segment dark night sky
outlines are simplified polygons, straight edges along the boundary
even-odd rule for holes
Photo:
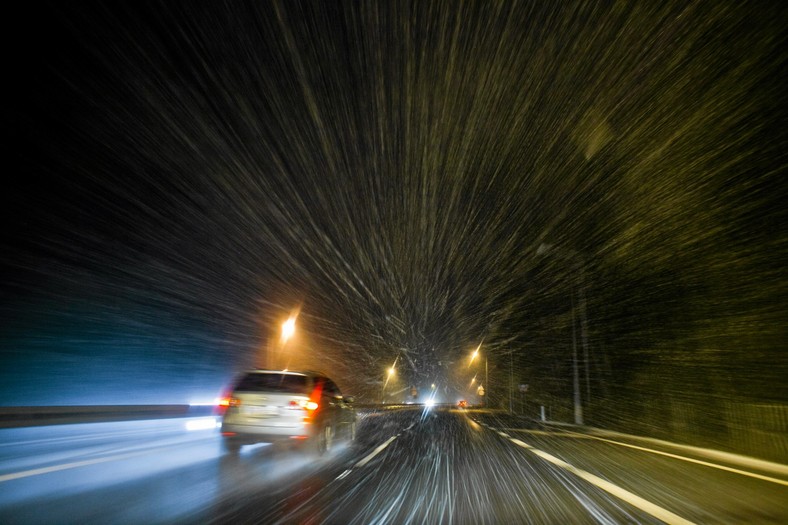
[[[560,247],[583,264],[588,305],[589,369],[595,397],[666,395],[685,400],[711,394],[720,399],[786,402],[786,197],[785,70],[788,11],[776,2],[580,2],[560,7],[554,2],[143,2],[142,6],[52,3],[17,9],[5,22],[6,142],[11,161],[4,194],[0,344],[4,404],[178,400],[206,391],[209,397],[239,367],[252,365],[283,318],[300,306],[297,364],[325,368],[349,391],[376,395],[386,367],[398,356],[401,382],[455,384],[465,381],[461,362],[482,339],[499,385],[504,374],[533,385],[534,396],[567,398],[572,321],[570,300],[578,267],[567,259],[535,253],[541,242]]]

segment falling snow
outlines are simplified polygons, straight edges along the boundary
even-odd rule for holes
[[[18,13],[5,48],[26,51],[8,59],[6,123],[11,137],[2,264],[2,379],[5,404],[173,400],[197,394],[212,396],[239,368],[264,364],[277,351],[289,366],[327,369],[343,388],[367,402],[434,390],[441,402],[479,398],[467,385],[483,377],[490,405],[536,416],[543,405],[554,419],[571,420],[573,340],[586,422],[663,437],[679,436],[784,458],[787,450],[757,441],[745,430],[753,418],[785,421],[786,391],[786,201],[785,70],[788,11],[777,2],[393,2],[277,2],[62,6]],[[299,308],[297,335],[288,350],[276,349],[279,323]],[[467,359],[480,342],[487,369]],[[384,387],[386,371],[396,359],[397,375]],[[434,476],[447,482],[436,460]]]

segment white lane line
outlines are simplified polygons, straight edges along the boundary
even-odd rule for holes
[[[401,434],[396,435],[391,437],[386,441],[377,447],[368,455],[364,458],[358,462],[351,468],[347,469],[334,479],[336,480],[334,481],[343,479],[352,473],[353,469],[363,467],[370,461],[378,454],[382,451]],[[410,427],[407,429],[408,431]]]
[[[383,450],[392,442],[398,437],[396,436],[392,436],[386,441],[377,447],[374,451],[364,458],[357,463],[354,467],[355,468],[363,467],[365,465],[378,454]]]
[[[583,436],[613,444],[634,449],[685,461],[734,473],[778,484],[788,486],[788,481],[759,474],[734,468],[705,461],[647,448],[639,446],[611,440],[594,436]]]
[[[529,450],[533,453],[549,462],[570,472],[587,481],[618,498],[663,521],[671,525],[694,525],[693,522],[687,520],[669,511],[603,479],[563,461],[545,452],[535,448],[517,439],[511,439],[511,441],[520,446]]]
[[[415,422],[396,435],[391,437],[386,441],[380,445],[368,455],[357,463],[351,468],[347,469],[338,476],[335,480],[341,480],[351,474],[354,468],[359,468],[364,466],[402,434],[402,432],[408,431],[417,424]]]
[[[689,452],[697,455],[704,456],[709,459],[737,465],[743,468],[750,468],[784,477],[788,477],[788,465],[773,462],[765,460],[717,450],[675,443],[657,439],[640,436],[634,436],[607,430],[595,429],[594,437],[601,432],[608,436],[630,439],[635,439],[639,441],[655,444]]]
[[[0,482],[4,482],[27,477],[55,472],[100,463],[125,459],[149,453],[149,449],[144,451],[138,451],[130,453],[104,457],[80,461],[40,468],[17,472],[3,475],[0,475]]]
[[[529,449],[533,449],[533,447],[532,446],[527,444],[520,440],[515,438],[511,438],[511,441],[521,447]]]

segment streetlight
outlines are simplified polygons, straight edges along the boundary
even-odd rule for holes
[[[282,341],[285,342],[293,336],[295,332],[295,325],[296,317],[292,315],[288,320],[284,322],[282,326],[281,337]]]
[[[488,405],[487,400],[487,396],[489,396],[489,386],[488,363],[486,354],[484,359],[485,363],[485,382],[482,388],[481,386],[479,391],[484,392],[485,398],[484,404],[486,408]],[[471,357],[469,365],[470,366],[478,355],[481,347],[481,342],[474,351]]]
[[[286,343],[295,335],[296,326],[296,322],[299,312],[297,311],[292,313],[288,319],[282,323],[279,347],[277,353],[280,361],[283,361],[283,356]]]
[[[394,374],[395,374],[395,370],[394,366],[393,366],[388,369],[386,379],[383,386],[382,393],[381,395],[382,399],[381,403],[385,405],[385,393],[386,387],[389,381]]]
[[[586,370],[587,395],[590,399],[590,385],[588,365],[588,352],[586,306],[585,289],[585,261],[581,254],[575,251],[543,243],[537,248],[536,255],[551,254],[559,258],[573,262],[579,272],[578,283],[578,291],[580,307],[581,325],[581,343],[583,347]],[[572,324],[573,346],[573,378],[574,400],[574,414],[575,424],[583,425],[583,412],[581,400],[579,374],[575,334],[574,307],[574,292],[572,296]]]

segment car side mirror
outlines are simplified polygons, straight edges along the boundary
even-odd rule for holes
[[[355,400],[354,396],[344,396],[343,398],[345,402],[351,404],[355,402]]]

